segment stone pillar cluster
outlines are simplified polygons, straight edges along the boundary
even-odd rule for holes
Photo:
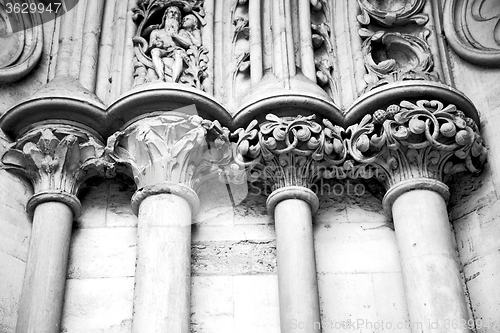
[[[82,209],[76,194],[82,183],[91,176],[125,172],[134,178],[138,188],[132,199],[132,207],[138,218],[138,249],[134,305],[133,332],[154,332],[163,331],[190,332],[190,284],[191,224],[200,204],[196,191],[205,181],[228,168],[248,171],[252,178],[260,178],[272,191],[267,200],[267,209],[276,226],[281,332],[289,332],[294,319],[307,324],[306,332],[319,332],[321,325],[312,222],[320,202],[311,187],[321,178],[378,178],[388,190],[382,202],[387,213],[393,217],[403,270],[411,321],[468,320],[466,303],[446,207],[449,191],[444,182],[449,175],[461,171],[479,172],[486,152],[475,121],[454,106],[437,101],[420,100],[415,102],[402,101],[364,116],[361,120],[346,129],[323,117],[266,115],[263,121],[254,120],[246,127],[231,132],[216,121],[209,121],[198,116],[175,112],[133,118],[120,130],[109,135],[105,147],[101,139],[83,126],[41,122],[23,133],[1,159],[8,169],[24,174],[33,184],[34,193],[27,205],[28,212],[33,215],[33,230],[17,329],[17,333],[32,332],[41,328],[46,332],[59,332],[72,223]]]
[[[89,177],[124,173],[133,178],[137,186],[131,205],[138,218],[137,261],[132,332],[137,333],[190,333],[191,225],[200,205],[197,191],[206,180],[219,175],[247,174],[251,181],[258,179],[271,190],[266,203],[269,216],[274,219],[276,231],[281,333],[290,333],[294,322],[305,323],[304,333],[322,331],[312,220],[320,202],[313,189],[317,181],[326,178],[377,178],[386,188],[383,204],[387,214],[393,218],[402,266],[411,323],[443,322],[467,322],[468,313],[446,205],[449,195],[446,179],[455,172],[479,172],[486,156],[476,109],[466,97],[448,85],[447,70],[433,58],[441,46],[429,30],[429,18],[425,11],[436,12],[424,0],[383,2],[363,0],[339,2],[338,6],[323,0],[238,0],[172,1],[148,0],[127,2],[117,6],[117,17],[130,13],[130,21],[118,20],[123,33],[111,53],[110,33],[97,38],[100,21],[114,3],[83,2],[86,9],[67,14],[62,23],[55,78],[33,96],[8,110],[0,120],[0,127],[14,142],[1,159],[4,167],[31,180],[34,194],[25,206],[33,218],[33,227],[16,333],[59,333],[72,225],[82,209],[77,192]],[[352,39],[346,59],[338,55],[334,17],[342,5],[346,12],[361,12],[346,24],[361,36]],[[85,16],[85,30],[74,27],[74,21],[83,22],[86,11],[98,14]],[[194,104],[198,112],[179,111]],[[116,52],[120,59],[112,65],[108,63]],[[453,327],[439,332],[467,332]],[[351,66],[352,72],[343,73],[338,68]]]

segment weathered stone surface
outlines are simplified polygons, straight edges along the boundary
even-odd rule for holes
[[[22,284],[26,263],[19,259],[6,254],[0,251],[0,331],[3,333],[14,333],[16,324],[18,308],[22,290]]]
[[[136,248],[137,238],[137,229],[129,227],[110,227],[108,228],[93,228],[77,229],[73,232],[70,250],[70,257],[67,276],[72,279],[109,278],[126,277],[130,277],[134,276],[135,270]]]
[[[66,292],[61,332],[66,333],[129,333],[131,330],[132,306],[134,283],[134,278],[102,278],[100,279],[71,279],[67,281]]]
[[[197,242],[192,245],[192,275],[244,275],[267,274],[276,274],[276,244],[274,240],[244,240],[236,242]]]
[[[356,331],[361,332],[376,332],[381,331],[382,326],[391,323],[391,328],[384,326],[384,331],[398,333],[411,331],[404,325],[409,325],[402,276],[398,273],[362,273],[358,274],[318,274],[318,281],[321,298],[322,320],[323,333]],[[399,323],[400,328],[396,328]]]

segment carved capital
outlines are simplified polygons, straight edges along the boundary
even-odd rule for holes
[[[350,127],[351,137],[349,141],[349,151],[354,160],[359,163],[355,168],[363,169],[372,173],[375,169],[375,176],[384,183],[388,190],[402,183],[417,179],[428,179],[444,182],[449,175],[462,171],[478,172],[485,160],[487,151],[484,145],[476,123],[453,105],[445,105],[438,101],[419,100],[416,104],[404,101],[397,105],[392,105],[384,110],[378,110],[373,115],[366,115],[360,123]]]
[[[347,154],[347,148],[342,137],[343,130],[326,119],[321,123],[316,122],[314,115],[306,117],[301,116],[280,118],[272,114],[266,116],[267,121],[259,125],[256,120],[252,121],[246,129],[238,129],[235,133],[238,137],[237,150],[235,160],[237,164],[251,170],[252,178],[263,178],[270,181],[272,190],[292,186],[309,187],[321,176],[328,166],[344,164]]]
[[[76,195],[82,183],[91,176],[99,174],[108,174],[112,172],[112,166],[103,158],[104,146],[91,135],[80,130],[69,126],[57,125],[59,126],[48,126],[30,131],[18,140],[2,157],[2,163],[7,170],[18,172],[30,180],[34,189],[34,195],[28,204],[28,211],[31,212],[39,203],[49,201],[60,201],[69,205],[77,216],[80,208],[79,202]]]
[[[108,150],[111,158],[118,163],[128,166],[138,187],[138,203],[134,204],[136,212],[140,203],[145,197],[142,193],[156,194],[161,193],[176,193],[186,198],[191,203],[193,208],[198,205],[194,202],[195,192],[204,181],[220,174],[219,164],[228,164],[231,157],[227,129],[221,127],[217,121],[213,122],[205,120],[198,116],[171,112],[167,115],[145,118],[136,122],[123,131],[116,133],[108,139]]]

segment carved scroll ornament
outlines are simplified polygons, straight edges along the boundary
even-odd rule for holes
[[[293,118],[289,117],[281,118],[270,114],[265,117],[267,121],[258,126],[256,120],[252,121],[246,129],[238,129],[235,133],[238,138],[235,160],[237,164],[251,170],[253,178],[262,178],[271,180],[271,186],[272,190],[288,186],[297,186],[310,187],[330,165],[341,165],[347,157],[347,148],[342,138],[343,131],[341,127],[333,125],[330,121],[324,119],[322,124],[315,121],[315,116],[304,117],[300,116]]]
[[[358,20],[361,24],[366,25],[370,24],[371,18],[380,24],[388,27],[398,25],[403,25],[409,23],[415,23],[419,25],[424,25],[429,20],[426,14],[418,14],[422,9],[425,3],[425,0],[399,0],[391,1],[369,0],[358,0],[358,1],[362,14],[358,16]]]
[[[136,35],[133,39],[135,56],[134,61],[134,87],[149,82],[164,82],[181,83],[197,89],[204,90],[203,82],[207,75],[208,51],[202,44],[201,28],[205,23],[204,18],[203,1],[197,0],[138,0],[137,6],[134,10],[134,20],[138,26]]]
[[[362,29],[359,33],[368,38],[362,43],[362,52],[368,74],[365,75],[365,81],[368,85],[366,89],[368,91],[374,88],[382,85],[399,81],[412,80],[418,80],[439,81],[438,77],[433,73],[433,60],[430,48],[425,40],[424,36],[419,37],[407,34],[396,33],[380,31],[373,33],[367,29]]]
[[[366,115],[360,123],[350,127],[351,137],[348,141],[350,154],[355,161],[365,168],[374,168],[378,179],[384,183],[387,189],[404,180],[422,178],[427,178],[445,181],[451,174],[462,171],[478,172],[485,160],[487,151],[474,121],[466,116],[453,105],[445,105],[438,101],[431,101],[421,100],[415,104],[405,101],[397,105],[392,105],[384,110],[378,110],[373,115]]]
[[[496,0],[446,0],[443,16],[443,23],[446,38],[453,50],[461,57],[470,62],[483,66],[500,67],[500,3]]]

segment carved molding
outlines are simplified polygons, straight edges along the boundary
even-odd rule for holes
[[[30,180],[34,189],[34,195],[28,204],[28,211],[32,211],[37,203],[49,201],[61,201],[67,203],[74,211],[77,217],[79,209],[79,203],[76,196],[80,187],[86,179],[94,175],[113,176],[113,165],[104,158],[104,145],[97,141],[94,137],[79,130],[68,126],[60,125],[56,126],[48,126],[30,131],[13,144],[10,148],[1,158],[5,169],[18,173]]]
[[[443,25],[447,41],[456,53],[465,60],[478,65],[494,67],[500,67],[500,4],[495,0],[447,0],[445,4],[443,15]]]
[[[349,127],[348,131],[352,133],[348,142],[349,152],[355,162],[355,167],[373,174],[389,189],[399,183],[407,180],[423,178],[445,181],[449,175],[462,171],[478,172],[486,158],[487,150],[484,145],[477,126],[473,120],[467,117],[453,105],[445,105],[438,101],[419,100],[416,104],[404,101],[397,105],[391,105],[386,109],[376,111],[373,115],[366,115],[360,123]]]
[[[7,83],[16,81],[27,75],[35,66],[38,62],[41,56],[43,47],[43,29],[41,16],[37,13],[31,13],[27,14],[15,13],[8,14],[4,5],[0,3],[0,38],[2,45],[0,52],[0,83]],[[32,20],[28,23],[26,20]]]
[[[136,34],[133,39],[134,47],[134,87],[149,82],[168,82],[181,83],[197,89],[204,90],[203,82],[207,76],[208,52],[207,48],[202,45],[202,33],[201,28],[206,24],[204,18],[203,0],[137,0],[137,7],[133,9],[134,14],[133,18],[138,26]]]
[[[324,119],[322,124],[315,121],[315,115],[304,117],[300,116],[280,118],[274,115],[270,114],[265,117],[267,121],[259,125],[256,120],[252,121],[246,129],[238,129],[235,133],[237,140],[235,162],[240,166],[250,170],[252,179],[263,178],[270,181],[270,185],[273,191],[280,188],[294,186],[310,187],[318,178],[322,177],[322,173],[329,165],[341,165],[347,157],[347,148],[342,138],[343,131],[341,127],[334,125],[329,121]]]
[[[221,173],[220,166],[228,164],[231,158],[227,129],[221,127],[217,121],[212,122],[195,115],[190,116],[173,112],[166,115],[140,119],[123,131],[118,132],[109,138],[107,150],[109,155],[115,162],[129,167],[139,189],[165,183],[180,184],[196,191],[203,181]]]

